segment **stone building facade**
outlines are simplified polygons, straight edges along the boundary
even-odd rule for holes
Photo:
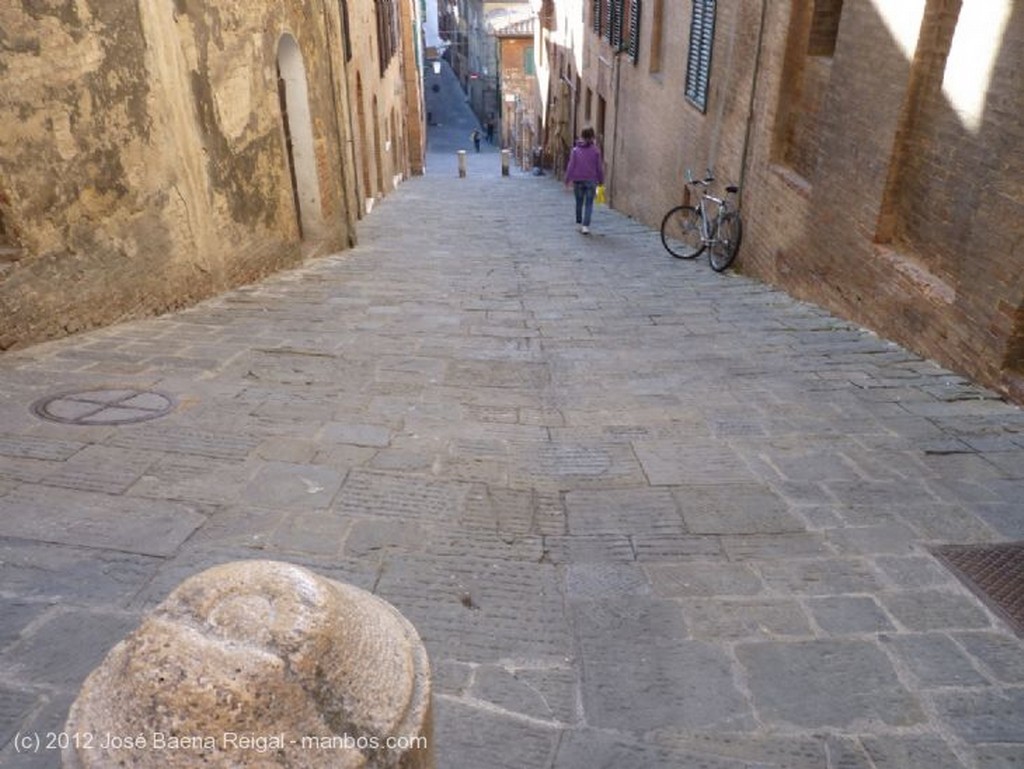
[[[510,149],[515,162],[523,168],[530,168],[539,132],[536,106],[538,98],[534,42],[534,18],[529,18],[523,21],[514,22],[495,30],[495,36],[498,41],[501,103],[499,144],[504,148]]]
[[[547,152],[558,168],[566,140],[586,125],[595,126],[606,155],[609,200],[618,209],[656,226],[667,209],[684,198],[684,171],[711,168],[722,184],[739,184],[746,231],[736,267],[874,330],[1020,400],[1024,400],[1024,161],[1024,94],[1019,75],[1024,63],[1024,6],[1011,0],[810,0],[718,2],[711,0],[533,0],[537,13],[550,13],[557,23],[539,26],[538,42],[548,63],[542,78]]]
[[[23,1],[0,6],[0,328],[0,350],[123,319],[173,309],[316,255],[352,245],[365,200],[385,193],[412,168],[402,56],[401,2],[416,8],[415,0],[379,0],[372,4],[330,0],[239,1],[235,0],[175,0],[168,2],[63,0],[41,3]],[[365,72],[353,64],[372,60]]]

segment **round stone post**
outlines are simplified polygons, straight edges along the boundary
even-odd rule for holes
[[[501,176],[509,176],[510,170],[510,150],[506,149],[501,149]]]
[[[71,708],[66,728],[70,740],[62,756],[65,769],[93,769],[131,766],[140,769],[248,768],[433,769],[430,675],[426,652],[413,626],[391,605],[363,590],[324,578],[295,565],[269,561],[242,561],[214,567],[185,581],[145,618],[138,629],[113,648],[101,665],[90,674]]]
[[[457,150],[458,166],[458,174],[459,178],[465,178],[467,171],[467,154],[465,150]]]

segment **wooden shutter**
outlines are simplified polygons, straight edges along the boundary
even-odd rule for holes
[[[641,4],[641,0],[630,0],[629,17],[629,31],[628,56],[633,63],[637,63],[639,56],[640,30]]]
[[[612,0],[612,25],[610,38],[609,42],[616,51],[623,49],[624,35],[624,30],[623,25],[625,12],[624,11],[624,4],[625,0]]]
[[[592,5],[592,25],[594,32],[600,36],[602,28],[602,0],[593,0]]]
[[[686,78],[686,97],[703,112],[706,111],[715,22],[716,0],[693,0],[687,73]]]

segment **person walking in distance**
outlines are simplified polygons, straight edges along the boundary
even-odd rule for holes
[[[576,208],[576,224],[583,234],[589,234],[595,195],[597,186],[604,183],[603,166],[601,153],[594,140],[595,134],[592,128],[588,127],[581,132],[580,138],[572,149],[566,170],[565,179],[566,188],[572,183],[574,189]]]

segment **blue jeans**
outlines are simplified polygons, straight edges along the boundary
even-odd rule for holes
[[[576,223],[589,227],[591,220],[595,195],[597,186],[597,181],[574,181],[574,190],[576,206]]]

